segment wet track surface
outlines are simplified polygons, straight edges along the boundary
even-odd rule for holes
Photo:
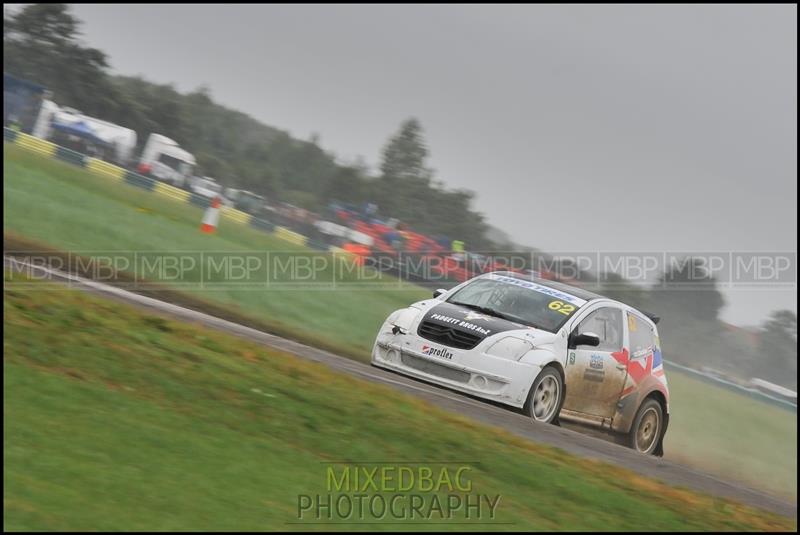
[[[566,427],[535,424],[528,418],[512,410],[480,401],[443,388],[418,381],[331,353],[203,313],[72,275],[42,267],[26,266],[27,271],[33,270],[40,277],[68,283],[72,287],[126,302],[149,311],[200,324],[255,341],[263,345],[291,353],[305,359],[321,363],[336,371],[370,381],[387,385],[425,400],[442,409],[462,415],[483,423],[499,427],[520,437],[557,447],[573,454],[611,463],[672,485],[684,487],[716,496],[729,498],[787,516],[796,517],[796,505],[735,482],[729,482],[686,466],[658,458],[642,455],[610,441],[599,432],[570,424]],[[19,262],[12,263],[4,257],[5,269],[20,268]]]

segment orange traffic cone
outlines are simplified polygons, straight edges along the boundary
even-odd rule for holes
[[[205,211],[201,226],[200,228],[203,233],[213,233],[217,227],[219,216],[219,210],[221,203],[220,199],[217,195],[212,201],[210,205]]]

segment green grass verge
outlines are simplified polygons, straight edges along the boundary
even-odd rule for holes
[[[127,250],[282,251],[297,248],[268,234],[224,221],[215,237],[200,234],[197,229],[202,210],[109,179],[95,176],[67,164],[39,157],[12,145],[4,144],[4,229],[64,250]],[[666,456],[727,478],[735,478],[767,491],[796,499],[797,479],[796,447],[797,435],[796,414],[701,382],[671,370],[669,376],[672,399],[672,418],[666,440]],[[427,296],[427,292],[409,284],[399,289],[342,287],[334,291],[301,289],[260,291],[225,289],[212,291],[186,290],[195,297],[225,306],[244,317],[255,317],[259,327],[365,361],[380,323],[390,311]]]
[[[4,528],[10,530],[190,530],[351,529],[355,526],[295,525],[298,494],[326,493],[326,462],[337,460],[382,461],[452,461],[471,463],[472,492],[501,497],[493,525],[474,525],[458,514],[455,520],[466,524],[446,523],[441,529],[684,530],[794,529],[795,521],[687,491],[674,489],[614,467],[573,457],[553,448],[539,446],[439,410],[402,393],[331,372],[327,368],[207,329],[143,313],[124,305],[42,282],[29,289],[6,288],[4,304]],[[431,529],[431,524],[372,524],[377,529]]]
[[[797,413],[715,386],[674,370],[668,370],[671,405],[670,427],[665,439],[665,448],[669,459],[699,467],[712,473],[722,474],[727,478],[743,481],[756,488],[762,488],[796,501],[797,492]]]
[[[245,225],[223,219],[217,234],[209,236],[198,231],[203,209],[99,176],[61,162],[46,159],[9,144],[4,144],[4,230],[18,233],[64,251],[202,251],[211,252],[261,251],[282,252],[307,250]],[[314,338],[327,340],[331,346],[352,357],[367,361],[378,327],[391,311],[408,303],[431,295],[413,284],[400,285],[396,279],[382,276],[382,288],[369,290],[366,286],[332,289],[294,288],[275,283],[268,292],[220,285],[206,291],[193,285],[182,290],[251,314],[267,324],[273,323],[282,333],[293,334],[298,338],[311,334]],[[332,271],[324,270],[318,275],[324,286],[334,277]],[[199,269],[188,272],[186,280],[197,280]],[[343,283],[351,282],[353,277],[338,271]]]

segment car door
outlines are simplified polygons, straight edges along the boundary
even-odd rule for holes
[[[566,396],[563,408],[569,410],[597,417],[612,417],[626,380],[627,374],[624,352],[623,310],[613,306],[601,306],[582,318],[572,330],[574,334],[595,333],[601,341],[597,347],[589,346],[568,347],[565,369],[566,381]]]

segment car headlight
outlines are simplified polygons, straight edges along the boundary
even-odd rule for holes
[[[512,336],[508,336],[499,340],[489,347],[486,353],[493,356],[515,360],[518,360],[529,351],[533,349],[533,344],[523,339]]]
[[[398,327],[402,332],[408,332],[413,324],[421,313],[420,309],[409,307],[410,308],[401,309],[394,312],[387,318],[386,322],[390,325]]]
[[[402,308],[391,313],[388,317],[385,322],[386,323],[393,325],[395,321],[402,311]]]

